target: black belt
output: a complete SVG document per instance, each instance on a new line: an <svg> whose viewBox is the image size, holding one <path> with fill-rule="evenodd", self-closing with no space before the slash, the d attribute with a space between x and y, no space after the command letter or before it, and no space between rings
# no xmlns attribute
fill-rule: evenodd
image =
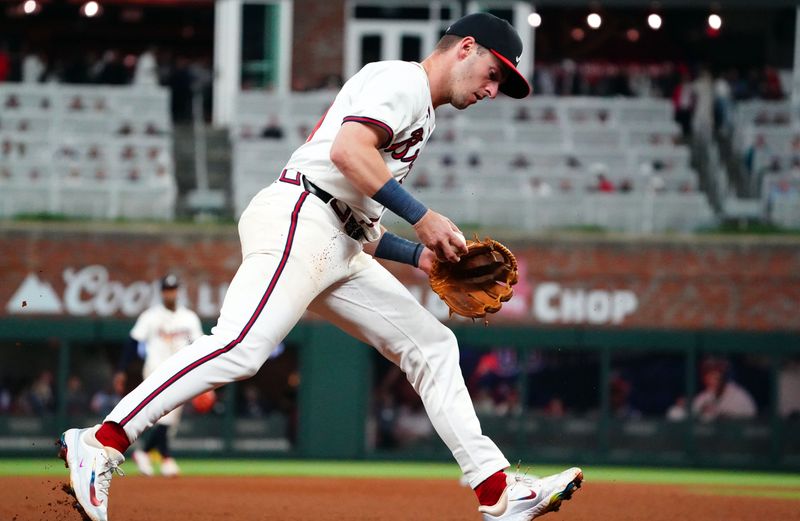
<svg viewBox="0 0 800 521"><path fill-rule="evenodd" d="M346 214L342 215L337 207L333 210L342 222L345 233L350 237L356 240L360 240L364 238L364 231L360 224L358 223L351 210L348 208ZM302 176L302 182L304 187L307 191L327 204L332 201L336 202L333 196L310 181L304 176Z"/></svg>
<svg viewBox="0 0 800 521"><path fill-rule="evenodd" d="M317 186L310 181L304 176L302 178L303 185L306 190L320 199L326 204L330 202L333 198L331 194Z"/></svg>

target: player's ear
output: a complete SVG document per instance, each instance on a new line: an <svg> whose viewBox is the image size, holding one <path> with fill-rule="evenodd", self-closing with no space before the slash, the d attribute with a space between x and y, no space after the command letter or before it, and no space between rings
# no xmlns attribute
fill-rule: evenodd
<svg viewBox="0 0 800 521"><path fill-rule="evenodd" d="M469 56L474 49L478 45L473 36L466 36L459 41L458 48L458 59L462 60Z"/></svg>

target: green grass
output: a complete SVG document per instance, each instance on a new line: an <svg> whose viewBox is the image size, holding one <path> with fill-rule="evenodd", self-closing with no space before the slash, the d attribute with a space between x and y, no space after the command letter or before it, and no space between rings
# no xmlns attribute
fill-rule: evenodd
<svg viewBox="0 0 800 521"><path fill-rule="evenodd" d="M457 479L461 473L455 464L402 462L296 461L291 460L269 461L184 459L179 461L184 475L231 476L308 476L331 477L400 478ZM636 483L653 484L752 487L770 487L778 489L800 489L800 474L707 470L612 467L585 467L586 482ZM58 459L5 459L0 461L0 476L51 476L66 475L66 470ZM532 466L530 473L540 475L546 475L563 470L564 466ZM800 490L789 491L796 496L800 496ZM134 472L132 465L128 464L127 471Z"/></svg>

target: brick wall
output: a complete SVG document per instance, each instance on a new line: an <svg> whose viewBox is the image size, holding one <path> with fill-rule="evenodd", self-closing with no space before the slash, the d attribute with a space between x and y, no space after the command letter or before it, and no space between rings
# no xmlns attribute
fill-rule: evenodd
<svg viewBox="0 0 800 521"><path fill-rule="evenodd" d="M341 77L344 63L345 11L344 0L327 0L323 2L315 0L294 0L294 11L292 67L292 90L303 90L320 87L329 76ZM313 16L307 15L313 12Z"/></svg>
<svg viewBox="0 0 800 521"><path fill-rule="evenodd" d="M790 240L706 239L651 241L572 239L512 244L520 262L521 276L515 296L493 320L584 327L628 327L684 329L800 330L800 243ZM168 271L176 271L185 282L186 301L204 315L214 318L228 283L241 260L235 228L206 233L181 228L167 232L81 230L74 227L39 226L0 230L0 315L36 314L136 316L157 292L153 282ZM431 312L445 320L448 311L427 286L425 276L414 269L389 263L390 268Z"/></svg>

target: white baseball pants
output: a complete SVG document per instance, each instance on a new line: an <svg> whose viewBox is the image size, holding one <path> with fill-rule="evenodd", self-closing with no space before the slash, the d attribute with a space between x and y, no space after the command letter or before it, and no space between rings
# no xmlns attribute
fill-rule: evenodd
<svg viewBox="0 0 800 521"><path fill-rule="evenodd" d="M118 404L105 420L119 423L132 441L165 414L203 391L254 375L308 308L353 336L373 346L402 369L421 398L436 431L452 452L472 488L509 463L494 443L484 436L460 371L458 346L454 334L419 304L406 288L374 259L363 252L361 243L345 235L334 211L315 196L303 190L298 178L283 177L257 194L243 214L238 225L244 259L228 289L217 325L205 336L173 355Z"/></svg>

